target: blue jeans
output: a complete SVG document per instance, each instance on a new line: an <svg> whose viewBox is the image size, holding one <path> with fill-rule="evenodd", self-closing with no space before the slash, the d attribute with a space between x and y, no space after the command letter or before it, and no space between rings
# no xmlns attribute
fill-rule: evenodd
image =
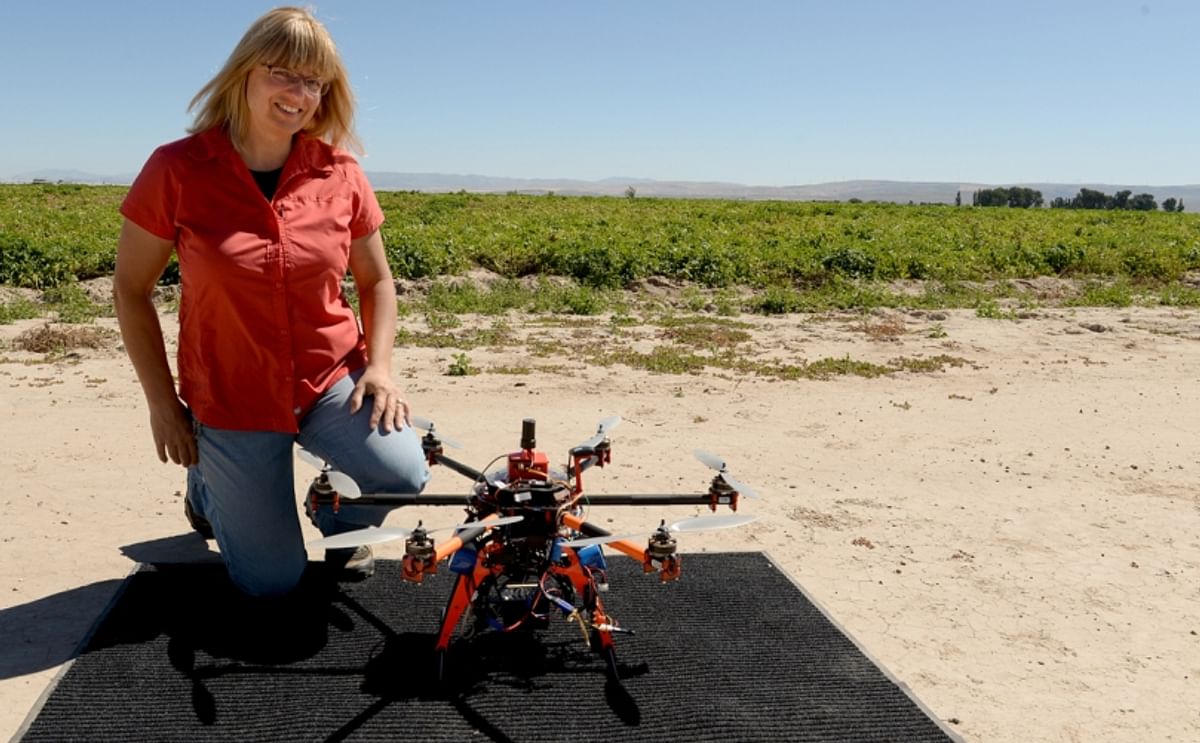
<svg viewBox="0 0 1200 743"><path fill-rule="evenodd" d="M256 596L279 596L297 586L308 562L297 511L293 464L293 443L297 443L356 480L363 493L420 493L430 476L418 435L409 427L389 433L369 427L372 399L368 395L357 414L349 414L349 398L361 371L345 377L327 391L299 423L299 435L278 432L225 430L196 423L199 464L188 471L188 495L194 510L210 522L231 579L243 592ZM382 523L390 509L378 506L357 506L344 499L336 515L325 505L313 517L322 534L329 535Z"/></svg>

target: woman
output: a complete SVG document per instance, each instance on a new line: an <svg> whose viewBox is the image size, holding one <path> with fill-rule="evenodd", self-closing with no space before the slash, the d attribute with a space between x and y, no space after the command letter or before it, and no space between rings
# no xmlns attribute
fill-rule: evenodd
<svg viewBox="0 0 1200 743"><path fill-rule="evenodd" d="M146 397L157 455L189 468L185 513L198 532L214 534L234 584L250 595L282 595L297 585L307 561L296 505L292 446L295 441L355 479L364 492L418 492L429 478L419 439L408 425L409 404L390 376L396 318L395 291L379 234L383 213L358 163L339 146L358 146L352 127L353 99L338 52L326 29L308 11L284 6L266 13L250 27L219 73L191 101L196 114L190 137L159 147L148 160L120 208L125 219L119 239L114 294L123 340ZM151 294L174 250L181 274L177 393ZM324 535L381 523L386 511L345 505L334 515L327 506L310 515ZM368 576L374 569L369 549L328 551L325 558ZM361 328L340 287L348 267L356 283L362 316Z"/></svg>

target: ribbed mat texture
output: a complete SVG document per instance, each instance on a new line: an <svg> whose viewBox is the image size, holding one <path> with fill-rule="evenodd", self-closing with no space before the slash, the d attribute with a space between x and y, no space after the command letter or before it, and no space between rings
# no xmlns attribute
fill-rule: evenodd
<svg viewBox="0 0 1200 743"><path fill-rule="evenodd" d="M611 589L602 597L611 615L637 634L615 636L621 683L607 682L603 660L585 647L578 627L556 616L548 629L537 633L483 633L452 645L447 685L434 682L432 645L440 614L450 593L451 576L444 571L419 586L401 581L397 562L380 561L376 577L358 584L333 584L314 563L297 596L275 603L256 602L236 595L219 565L159 565L134 572L80 655L63 675L25 734L24 741L445 741L697 742L812 741L946 741L952 738L812 604L762 553L684 554L682 580L664 585L626 557L609 558Z"/></svg>

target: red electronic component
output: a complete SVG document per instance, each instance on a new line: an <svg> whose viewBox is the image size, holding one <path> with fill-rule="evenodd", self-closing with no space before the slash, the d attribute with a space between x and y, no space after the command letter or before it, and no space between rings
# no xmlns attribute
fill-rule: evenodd
<svg viewBox="0 0 1200 743"><path fill-rule="evenodd" d="M549 460L545 453L530 448L508 454L508 482L512 483L519 482L546 480L549 476Z"/></svg>

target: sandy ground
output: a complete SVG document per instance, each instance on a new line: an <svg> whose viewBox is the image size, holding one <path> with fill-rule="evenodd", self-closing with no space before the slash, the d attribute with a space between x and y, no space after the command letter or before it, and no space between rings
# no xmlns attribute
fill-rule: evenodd
<svg viewBox="0 0 1200 743"><path fill-rule="evenodd" d="M1195 741L1200 733L1200 314L1163 309L1054 310L1016 320L979 318L969 310L930 315L746 317L754 338L740 347L748 357L811 361L826 357L874 361L946 355L964 362L936 371L789 381L717 370L682 375L582 364L569 349L662 344L655 326L633 327L620 337L602 320L577 325L507 320L520 342L468 351L475 376L448 376L455 350L397 349L394 362L418 412L465 445L460 458L477 467L517 446L522 417L537 419L540 445L558 459L608 415L621 415L611 467L590 473L589 492L686 492L706 488L709 474L690 454L695 446L724 455L734 476L758 488L764 497L741 508L763 518L739 530L681 537L684 551L762 550L772 555L871 654L964 739L975 741ZM206 550L181 517L182 471L154 456L139 386L117 342L55 358L14 350L7 342L40 321L0 326L0 464L7 479L0 497L0 737L13 734L136 561ZM686 508L616 509L592 517L615 531L640 530L700 511ZM429 492L464 493L461 477L439 470ZM412 526L422 514L414 509L393 512L387 523ZM383 557L400 556L396 542L378 549Z"/></svg>

